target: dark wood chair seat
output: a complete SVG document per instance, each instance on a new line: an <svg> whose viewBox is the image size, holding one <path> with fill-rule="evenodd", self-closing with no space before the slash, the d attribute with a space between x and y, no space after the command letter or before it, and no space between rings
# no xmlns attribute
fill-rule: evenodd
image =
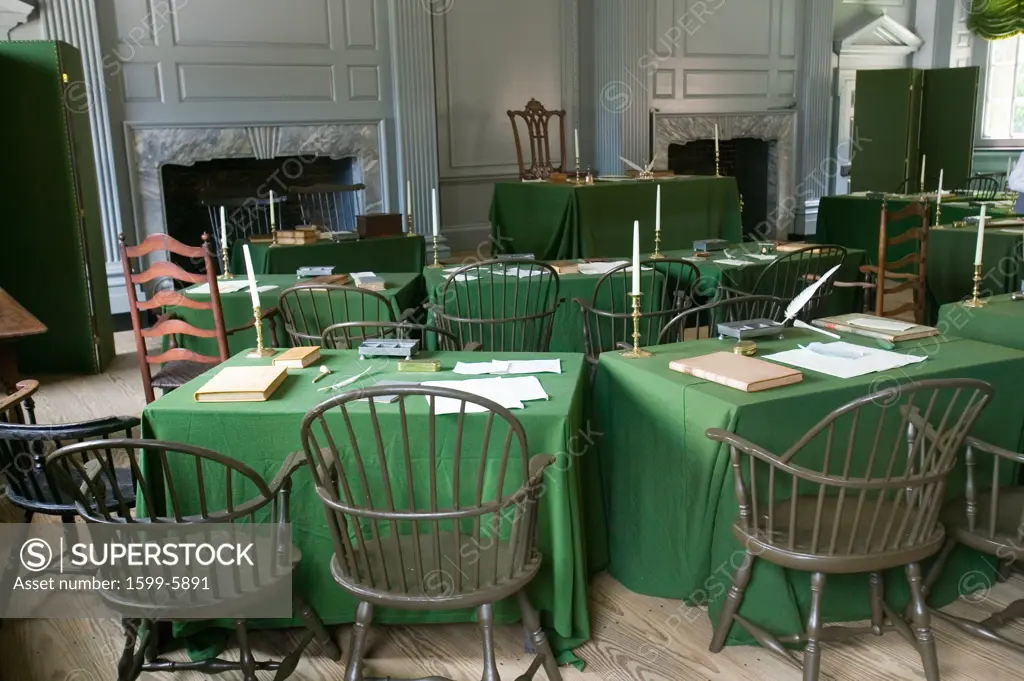
<svg viewBox="0 0 1024 681"><path fill-rule="evenodd" d="M195 361L185 360L173 360L163 364L159 370L152 375L151 384L154 388L165 390L172 390L178 388L203 374L211 368L212 364Z"/></svg>
<svg viewBox="0 0 1024 681"><path fill-rule="evenodd" d="M51 501L38 502L34 499L20 494L13 488L7 496L14 505L24 508L35 503L35 512L60 515L77 513L73 499L60 493L51 487L51 482L40 469L26 476L25 485L39 491L41 497L46 500L63 499L63 502ZM136 483L129 468L115 468L116 485L122 498L127 503L134 506L136 494ZM120 501L107 479L100 479L98 483L106 487L106 504L108 508L114 509ZM71 471L70 476L75 485L80 485L84 479L75 471Z"/></svg>

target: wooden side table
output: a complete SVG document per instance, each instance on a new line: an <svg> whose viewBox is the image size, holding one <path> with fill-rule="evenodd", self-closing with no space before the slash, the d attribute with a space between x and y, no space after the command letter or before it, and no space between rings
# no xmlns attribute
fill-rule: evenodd
<svg viewBox="0 0 1024 681"><path fill-rule="evenodd" d="M41 334L47 332L47 327L5 291L0 287L0 381L8 393L14 393L17 389L17 384L20 379L17 363L15 341L24 337Z"/></svg>

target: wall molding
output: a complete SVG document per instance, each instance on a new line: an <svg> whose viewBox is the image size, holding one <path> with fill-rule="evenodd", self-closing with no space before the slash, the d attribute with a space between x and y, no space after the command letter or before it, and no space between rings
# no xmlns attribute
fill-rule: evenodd
<svg viewBox="0 0 1024 681"><path fill-rule="evenodd" d="M824 173L824 181L814 181L824 172L831 154L832 130L831 126L833 99L833 65L834 3L817 0L805 0L803 7L800 87L798 97L800 115L798 176L802 179L798 184L801 188L795 232L799 234L806 233L802 218L806 211L806 207L830 191L831 172Z"/></svg>
<svg viewBox="0 0 1024 681"><path fill-rule="evenodd" d="M36 9L31 5L19 0L0 0L0 41L8 41L10 32L19 25L27 22L29 15Z"/></svg>

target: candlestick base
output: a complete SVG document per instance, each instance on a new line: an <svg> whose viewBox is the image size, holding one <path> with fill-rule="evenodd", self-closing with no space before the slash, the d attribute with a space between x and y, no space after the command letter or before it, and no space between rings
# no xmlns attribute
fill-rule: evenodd
<svg viewBox="0 0 1024 681"><path fill-rule="evenodd" d="M980 308L986 306L987 302L983 299L979 298L974 298L962 302L961 305L965 307L972 308Z"/></svg>
<svg viewBox="0 0 1024 681"><path fill-rule="evenodd" d="M251 351L246 354L246 358L252 359L263 358L274 356L277 352L276 350L268 348L260 349L258 348Z"/></svg>
<svg viewBox="0 0 1024 681"><path fill-rule="evenodd" d="M653 353L640 349L639 350L631 349L632 350L623 351L621 354L622 357L629 359L649 358L653 356Z"/></svg>
<svg viewBox="0 0 1024 681"><path fill-rule="evenodd" d="M444 267L444 265L438 262L435 262L430 265L427 266L428 269L439 269Z"/></svg>
<svg viewBox="0 0 1024 681"><path fill-rule="evenodd" d="M634 359L645 358L653 356L650 352L641 349L640 344L641 333L640 332L640 321L641 317L640 304L642 293L631 293L627 294L632 298L633 340L633 348L622 352L621 356L628 359Z"/></svg>
<svg viewBox="0 0 1024 681"><path fill-rule="evenodd" d="M650 259L664 259L665 257L664 255L659 252L656 251L650 255Z"/></svg>
<svg viewBox="0 0 1024 681"><path fill-rule="evenodd" d="M236 278L234 277L236 276L229 272L225 272L227 273L222 274L217 277L218 280L230 280Z"/></svg>

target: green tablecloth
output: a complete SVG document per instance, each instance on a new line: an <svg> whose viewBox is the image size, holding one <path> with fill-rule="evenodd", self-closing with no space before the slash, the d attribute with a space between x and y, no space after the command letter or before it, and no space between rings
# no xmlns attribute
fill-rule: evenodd
<svg viewBox="0 0 1024 681"><path fill-rule="evenodd" d="M414 307L423 300L422 279L417 273L381 274L385 281L386 289L380 293L391 300L396 319L407 309ZM230 329L239 327L251 320L253 316L251 297L247 290L242 292L221 293L220 298L226 327ZM293 275L262 275L257 275L257 286L274 285L274 289L259 292L261 307L264 312L277 305L280 294L286 289L304 281ZM208 310L197 310L178 307L173 310L179 317L200 328L213 328L212 316ZM191 336L180 336L180 346L207 355L217 355L217 340L199 338ZM229 335L228 340L230 353L235 354L256 345L255 328ZM285 347L289 345L282 318L278 317L275 321L278 343ZM266 322L264 322L264 342L268 347L272 343ZM209 301L209 294L189 294L194 300ZM378 321L374 320L347 320L349 321Z"/></svg>
<svg viewBox="0 0 1024 681"><path fill-rule="evenodd" d="M537 376L551 399L531 402L514 413L525 429L530 454L551 453L558 459L548 472L540 505L539 543L544 559L541 571L530 587L530 597L554 635L553 642L565 662L573 658L569 651L590 638L587 597L587 554L599 566L606 560L602 531L590 531L584 539L584 516L603 518L600 509L584 509L583 501L600 503L599 488L580 493L581 480L587 479L586 413L587 376L581 355L531 355L532 358L561 358L562 375L544 374ZM286 454L301 449L300 422L307 411L328 397L310 382L317 372L317 366L293 371L268 401L260 403L195 403L193 394L217 369L148 405L142 415L144 436L210 448L244 462L269 481L276 474ZM357 603L334 582L328 565L334 550L323 509L307 470L296 473L291 500L293 539L304 556L294 581L327 624L352 622ZM398 373L394 363L387 363L351 389L381 380L420 381L464 378L450 373L456 362L480 360L475 353L422 353L421 357L441 359L444 372L433 374ZM473 610L449 612L416 612L377 608L375 623L439 623L472 620ZM355 351L323 351L324 362L338 379L359 373L366 365ZM409 400L410 432L427 432L427 401ZM484 415L467 415L466 451L479 442L487 420ZM349 408L355 431L368 435L368 406L356 405ZM496 620L506 624L519 618L514 599L496 605ZM237 355L221 366L268 365L271 359L249 360ZM398 413L398 404L376 406L384 426ZM437 428L453 427L455 415L437 417ZM224 489L209 474L205 477L207 491ZM336 412L327 421L345 430L344 422ZM182 481L194 480L194 470L186 463ZM199 506L194 498L180 501L186 506ZM512 359L515 355L498 353L493 357ZM199 508L183 508L183 512L197 512ZM179 485L180 496L189 486ZM238 501L246 492L237 489ZM388 445L402 446L385 438ZM290 621L281 625L300 625Z"/></svg>
<svg viewBox="0 0 1024 681"><path fill-rule="evenodd" d="M635 220L640 220L642 252L653 252L657 184L662 185L662 250L691 248L694 240L716 237L739 242L742 238L738 193L734 177L690 177L662 181L599 182L588 186L542 183L500 182L495 185L491 208L493 251L497 253L530 253L542 261L584 257L614 257L632 253L632 227Z"/></svg>
<svg viewBox="0 0 1024 681"><path fill-rule="evenodd" d="M1012 301L1007 294L986 298L987 305L980 308L970 308L957 303L944 304L940 309L938 317L938 328L944 333L1024 351L1024 301Z"/></svg>
<svg viewBox="0 0 1024 681"><path fill-rule="evenodd" d="M271 246L266 243L249 244L255 274L294 274L298 268L308 266L334 266L336 273L371 271L378 273L409 272L419 272L425 264L425 242L422 236L404 236L339 242L324 241L309 245L287 245ZM236 274L246 274L242 249L245 239L232 244L231 270Z"/></svg>
<svg viewBox="0 0 1024 681"><path fill-rule="evenodd" d="M973 431L977 436L1015 450L1021 443L1024 403L1016 397L1024 374L1024 353L963 339L927 339L919 343L901 344L901 350L930 355L928 360L894 372L843 380L808 371L800 384L749 394L669 370L671 359L702 355L728 348L732 342L708 340L649 348L655 356L645 359L625 359L613 352L601 356L595 388L595 419L604 436L598 442L609 532L610 573L632 591L695 603L708 602L713 623L744 552L729 529L738 514L728 448L705 438L705 430L714 427L733 431L774 452L783 452L832 410L869 392L902 382L931 378L968 376L988 381L995 387L995 398ZM764 561L758 561L740 613L755 624L782 635L803 631L810 595L808 573L783 571ZM824 618L830 622L869 619L866 576L830 576L824 594ZM955 554L934 594L933 605L955 599L958 577L967 569L987 570L984 560L967 550ZM811 332L791 328L784 339L758 341L760 356L822 339ZM902 570L896 570L886 581L887 595L900 612L908 593ZM962 491L965 476L961 468L951 479L949 494ZM732 628L731 642L751 643L752 639L739 627ZM871 340L846 337L847 342L870 344Z"/></svg>
<svg viewBox="0 0 1024 681"><path fill-rule="evenodd" d="M563 301L556 310L553 321L550 351L555 352L584 352L583 330L583 318L580 306L574 302L574 298L582 298L589 302L602 275L559 274L560 288L559 296ZM458 298L465 304L467 300L466 287L473 286L471 299L476 297L476 284L482 284L480 301L485 308L490 309L491 289L500 287L505 289L494 294L496 303L513 300L513 284L496 275L493 285L489 278L477 281L456 283L462 290ZM649 312L652 301L660 305L664 276L659 271L642 271L641 285L645 294L642 299L642 310ZM440 304L444 282L450 274L441 269L424 268L423 272L429 299L432 304ZM605 285L603 298L598 300L599 309L612 310L610 298L612 286ZM455 297L450 292L444 308L453 315L458 308ZM436 348L436 339L432 334L428 340L428 346ZM622 300L615 309L623 310ZM489 339L484 338L485 349ZM474 305L475 313L479 305ZM495 337L500 341L500 334Z"/></svg>

